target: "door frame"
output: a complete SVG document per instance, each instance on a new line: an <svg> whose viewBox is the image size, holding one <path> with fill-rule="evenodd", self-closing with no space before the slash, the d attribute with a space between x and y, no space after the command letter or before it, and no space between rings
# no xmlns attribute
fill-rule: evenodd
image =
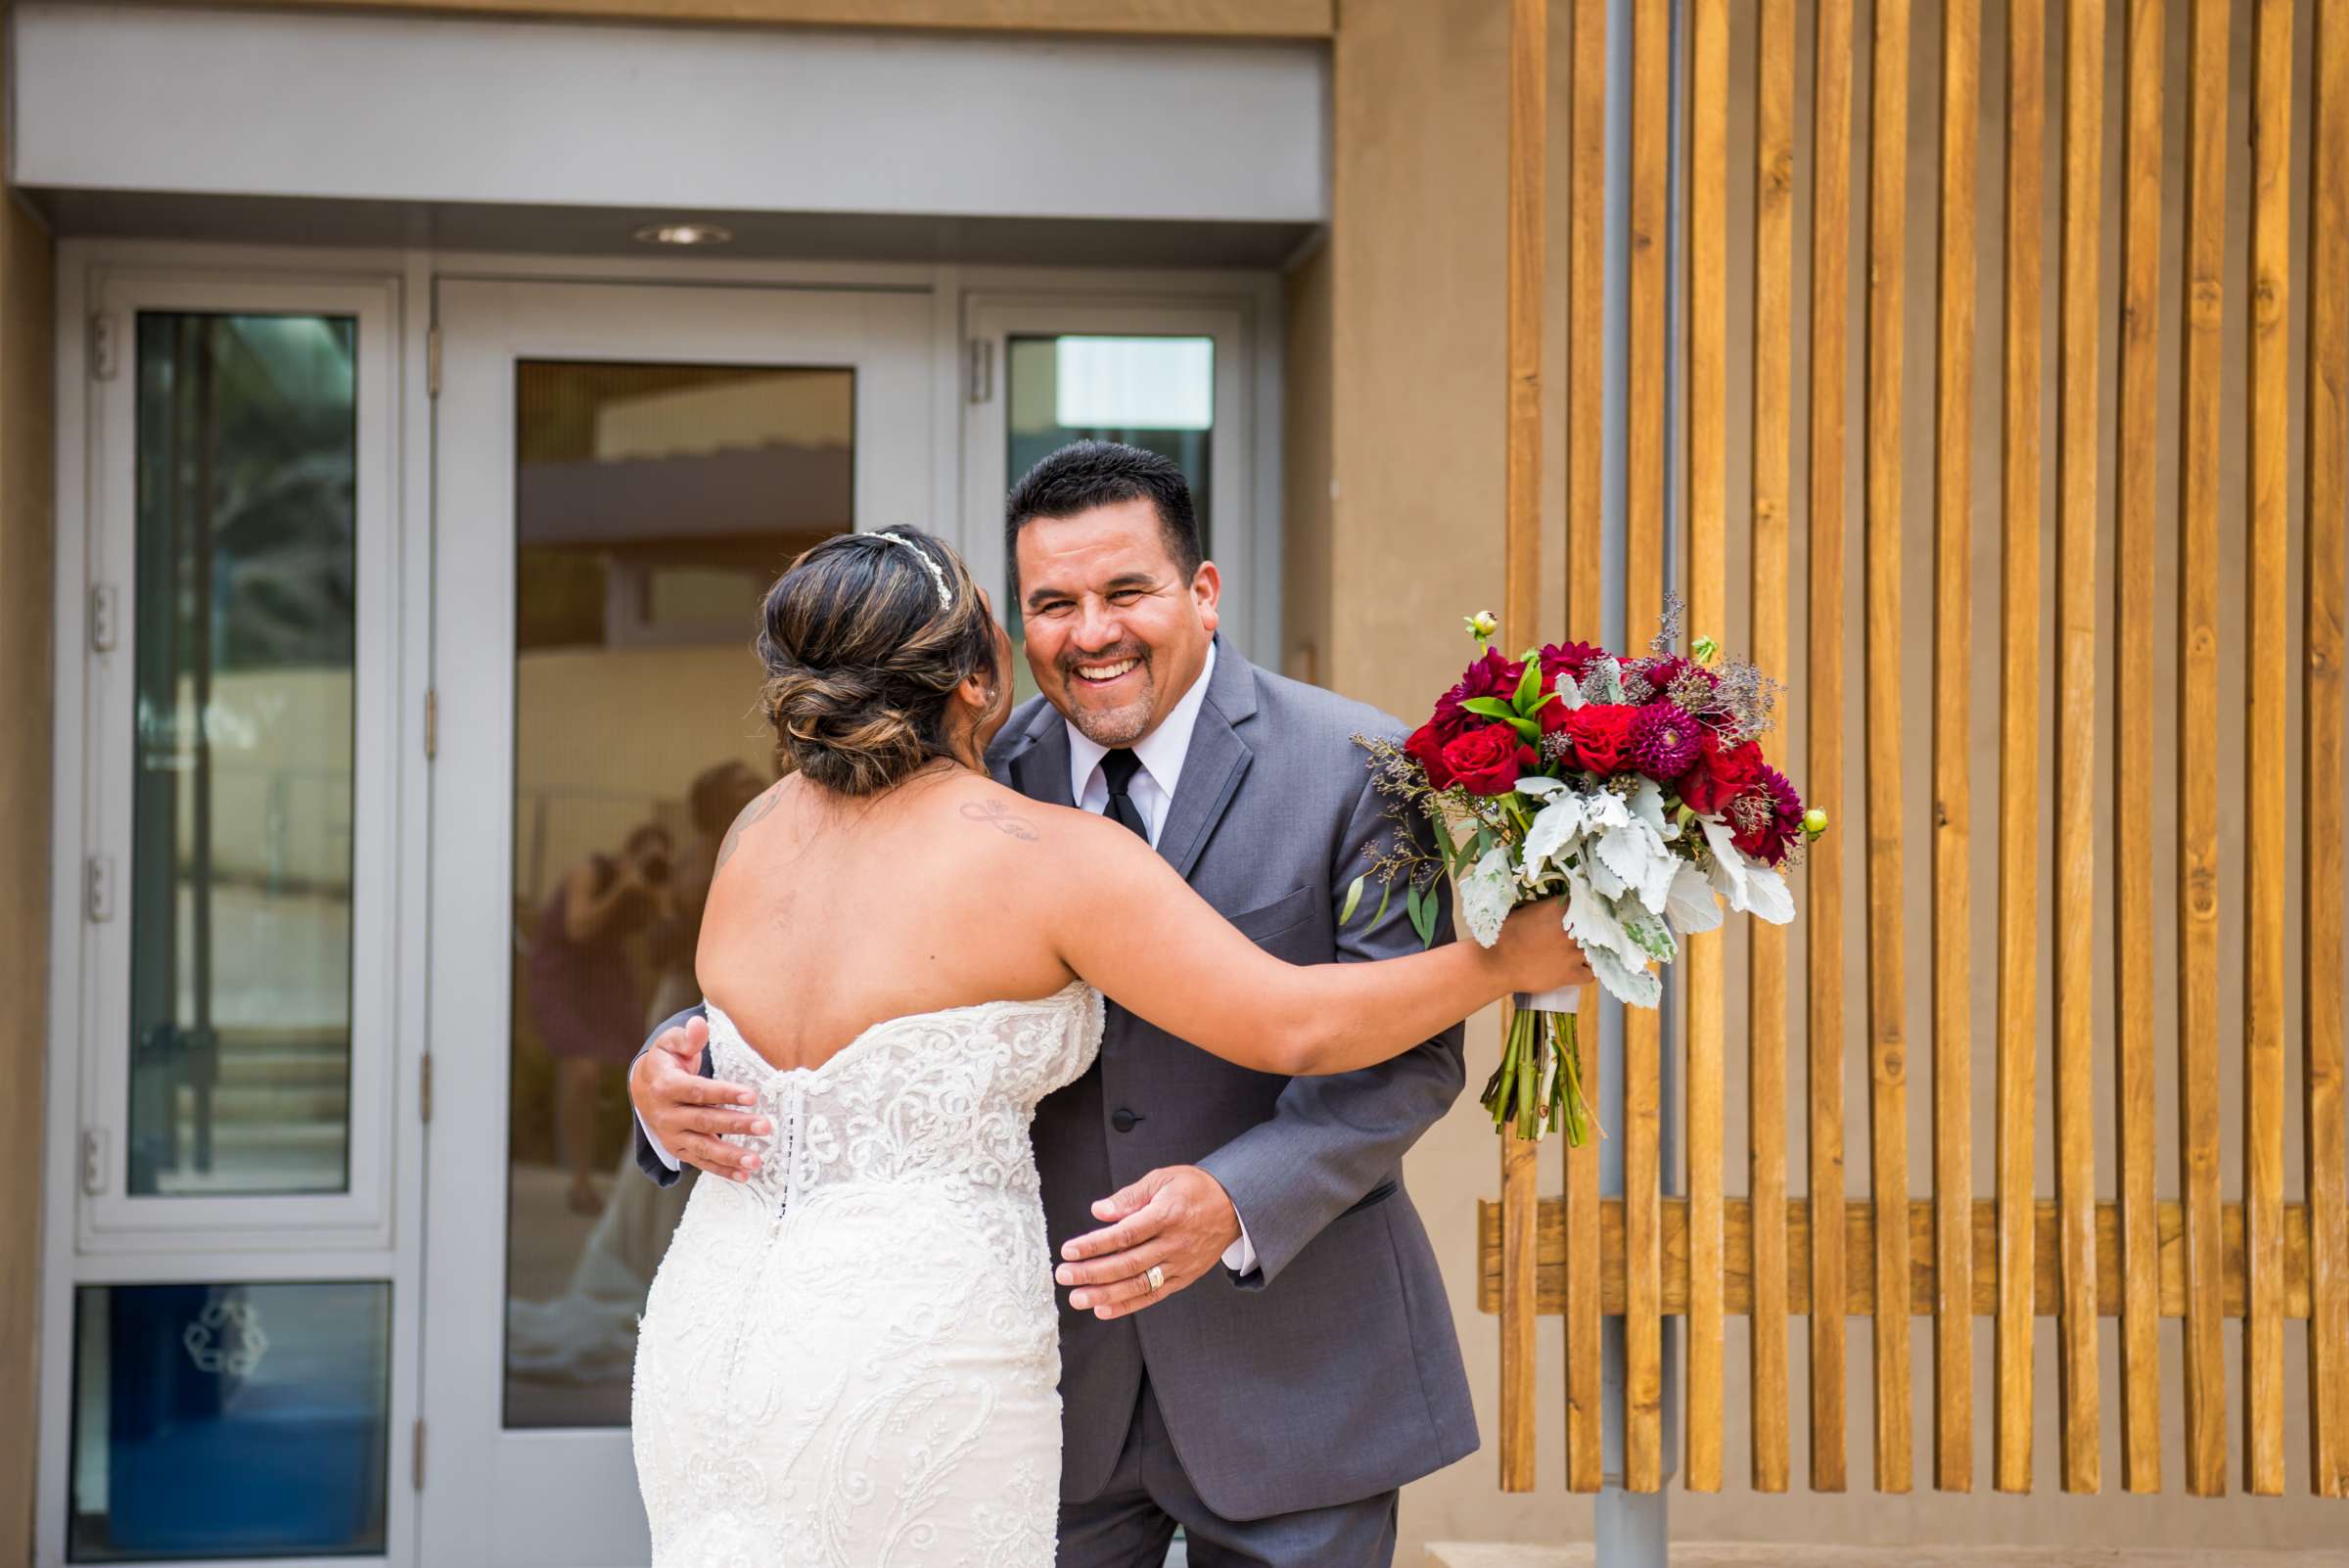
<svg viewBox="0 0 2349 1568"><path fill-rule="evenodd" d="M55 514L50 952L44 1083L34 1564L62 1568L68 1519L73 1303L76 1286L198 1278L389 1277L393 1285L388 1547L382 1558L247 1559L253 1568L405 1568L420 1561L421 1487L437 1464L426 1439L422 1357L426 1115L431 973L421 961L431 932L425 870L432 844L429 697L437 675L433 636L434 298L437 284L470 279L658 284L679 287L899 289L927 295L933 355L931 523L962 543L1000 529L976 525L964 499L971 427L964 314L970 300L1010 296L1146 309L1150 300L1227 305L1248 320L1250 500L1257 527L1250 571L1258 600L1243 637L1250 657L1278 666L1280 622L1281 279L1271 271L813 261L657 255L639 257L66 238L55 253ZM102 461L89 406L89 309L111 278L384 290L391 326L393 452L388 473L396 539L396 685L392 691L392 947L400 956L390 989L390 1224L380 1244L356 1250L287 1251L277 1231L249 1233L253 1249L171 1242L132 1250L88 1233L77 1167L86 1083L98 1050L85 998L98 971L86 958L81 882L92 715L86 695L93 469Z"/></svg>

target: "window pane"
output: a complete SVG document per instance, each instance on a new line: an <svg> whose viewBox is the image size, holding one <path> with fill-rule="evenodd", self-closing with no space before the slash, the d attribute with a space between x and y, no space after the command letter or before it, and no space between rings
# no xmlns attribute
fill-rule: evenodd
<svg viewBox="0 0 2349 1568"><path fill-rule="evenodd" d="M344 1191L347 1186L355 524L355 321L333 317L142 313L138 319L136 689L128 1191L150 1195Z"/></svg>
<svg viewBox="0 0 2349 1568"><path fill-rule="evenodd" d="M654 1023L699 998L691 965L714 853L734 814L773 777L772 743L757 713L761 671L749 647L762 591L798 552L852 526L853 374L851 370L526 361L517 370L517 619L513 1002L511 1026L505 1422L510 1427L623 1426L627 1421L636 1316L690 1185L658 1190L634 1169L624 1069Z"/></svg>
<svg viewBox="0 0 2349 1568"><path fill-rule="evenodd" d="M1203 550L1212 558L1214 543L1210 482L1213 435L1214 341L1208 338L1062 335L1012 338L1007 342L1007 474L1013 483L1051 451L1080 438L1114 440L1158 452L1178 463L1190 484ZM1022 642L1017 595L1007 588L1002 600L1015 643ZM1018 697L1036 694L1025 657L1014 660Z"/></svg>
<svg viewBox="0 0 2349 1568"><path fill-rule="evenodd" d="M69 1557L75 1561L381 1553L385 1548L390 1375L391 1286L372 1282L89 1286L76 1291Z"/></svg>

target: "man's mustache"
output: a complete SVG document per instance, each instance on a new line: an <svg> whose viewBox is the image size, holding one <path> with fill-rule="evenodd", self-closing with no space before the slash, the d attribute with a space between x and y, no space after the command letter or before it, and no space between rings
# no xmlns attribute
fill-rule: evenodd
<svg viewBox="0 0 2349 1568"><path fill-rule="evenodd" d="M1145 645L1135 645L1103 652L1087 652L1064 655L1058 663L1064 673L1076 674L1081 667L1114 664L1127 659L1134 659L1146 667L1150 661L1150 649Z"/></svg>

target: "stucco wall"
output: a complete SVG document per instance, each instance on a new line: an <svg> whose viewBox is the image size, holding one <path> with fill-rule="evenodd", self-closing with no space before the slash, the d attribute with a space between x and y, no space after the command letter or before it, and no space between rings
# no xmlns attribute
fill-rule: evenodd
<svg viewBox="0 0 2349 1568"><path fill-rule="evenodd" d="M38 1254L41 1220L42 1115L50 868L51 607L53 543L52 276L50 236L29 211L0 189L0 712L8 715L0 752L0 1432L32 1432L36 1400ZM24 1561L31 1545L30 1463L0 1464L0 1562ZM0 123L0 168L6 165L5 125ZM5 36L0 34L0 67L5 67Z"/></svg>

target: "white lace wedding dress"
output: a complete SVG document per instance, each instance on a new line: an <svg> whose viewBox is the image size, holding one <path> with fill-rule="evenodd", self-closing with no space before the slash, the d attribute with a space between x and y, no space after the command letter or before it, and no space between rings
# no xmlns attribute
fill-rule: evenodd
<svg viewBox="0 0 2349 1568"><path fill-rule="evenodd" d="M758 1055L716 1006L708 1009L715 1077L758 1086L758 1108L776 1128L751 1181L699 1181L652 1287L637 1340L633 1444L657 1568L1048 1568L1053 1559L1061 1453L1056 1303L1029 1127L1037 1100L1082 1074L1098 1051L1103 1018L1099 994L1080 983L1040 1000L990 1002L880 1023L815 1069L776 1070Z"/></svg>

